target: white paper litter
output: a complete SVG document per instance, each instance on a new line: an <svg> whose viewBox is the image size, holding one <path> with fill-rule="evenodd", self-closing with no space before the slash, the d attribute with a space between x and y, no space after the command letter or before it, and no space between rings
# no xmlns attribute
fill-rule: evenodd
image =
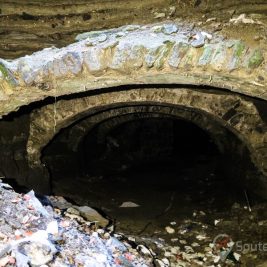
<svg viewBox="0 0 267 267"><path fill-rule="evenodd" d="M133 208L141 206L133 202L129 201L127 202L123 202L120 206L120 208Z"/></svg>

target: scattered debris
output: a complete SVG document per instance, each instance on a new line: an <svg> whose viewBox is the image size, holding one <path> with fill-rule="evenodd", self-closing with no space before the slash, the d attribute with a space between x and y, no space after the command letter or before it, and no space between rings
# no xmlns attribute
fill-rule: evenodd
<svg viewBox="0 0 267 267"><path fill-rule="evenodd" d="M175 229L171 228L173 227L167 226L165 228L166 232L170 234L174 234L175 233Z"/></svg>
<svg viewBox="0 0 267 267"><path fill-rule="evenodd" d="M212 35L206 32L202 31L201 30L201 34L209 40L211 40L212 39Z"/></svg>
<svg viewBox="0 0 267 267"><path fill-rule="evenodd" d="M221 220L216 220L215 218L214 223L215 227Z"/></svg>
<svg viewBox="0 0 267 267"><path fill-rule="evenodd" d="M0 266L3 267L19 266L17 267L36 266L49 266L53 267L70 266L108 266L112 267L119 266L152 266L152 257L144 257L125 240L120 241L105 230L98 228L101 220L105 226L109 221L103 217L95 210L87 206L79 207L78 206L68 207L68 211L60 210L58 208L49 206L43 206L32 191L24 195L18 194L6 187L0 182L0 259ZM59 197L51 197L51 202L58 203L58 206L69 206L68 202ZM74 215L73 219L65 215ZM83 218L78 215L77 210ZM98 224L94 223L97 219ZM152 252L148 249L153 256Z"/></svg>
<svg viewBox="0 0 267 267"><path fill-rule="evenodd" d="M240 260L241 256L241 255L235 252L234 251L233 255L236 261L238 262Z"/></svg>
<svg viewBox="0 0 267 267"><path fill-rule="evenodd" d="M120 206L120 208L133 208L141 206L133 202L129 201L127 202L123 202Z"/></svg>
<svg viewBox="0 0 267 267"><path fill-rule="evenodd" d="M176 10L176 7L174 6L170 6L169 9L169 17L171 17L175 14Z"/></svg>
<svg viewBox="0 0 267 267"><path fill-rule="evenodd" d="M249 212L253 211L251 209L250 203L248 197L247 192L248 191L244 190L246 200L248 207Z"/></svg>
<svg viewBox="0 0 267 267"><path fill-rule="evenodd" d="M165 18L166 16L166 14L162 12L163 13L154 12L154 18L156 19Z"/></svg>
<svg viewBox="0 0 267 267"><path fill-rule="evenodd" d="M24 195L24 198L27 202L28 200L28 206L29 206L41 213L44 217L48 217L49 215L47 211L42 205L38 199L36 198L34 193L32 189L28 194Z"/></svg>
<svg viewBox="0 0 267 267"><path fill-rule="evenodd" d="M103 217L99 212L92 208L87 206L83 206L79 207L78 206L74 206L80 213L81 217L82 217L88 221L93 222L94 222L98 225L102 227L106 227L109 223L109 220Z"/></svg>
<svg viewBox="0 0 267 267"><path fill-rule="evenodd" d="M208 23L209 22L216 21L216 17L211 17L213 18L209 18L205 21Z"/></svg>
<svg viewBox="0 0 267 267"><path fill-rule="evenodd" d="M152 257L156 254L155 253L143 245L139 245L138 244L137 249L143 256L147 256Z"/></svg>
<svg viewBox="0 0 267 267"><path fill-rule="evenodd" d="M67 202L63 197L48 197L53 206L43 206L32 191L24 195L18 194L9 188L0 184L0 267L27 266L46 266L50 267L73 266L101 266L118 267L127 266L131 267L172 266L188 267L193 266L233 266L237 263L243 263L244 253L234 249L234 244L230 236L220 235L226 228L227 232L234 222L216 213L210 218L211 214L210 210L197 210L189 214L189 218L183 220L165 221L168 225L162 233L164 238L156 237L142 237L131 234L128 238L121 233L117 234L111 233L107 230L111 222L94 209L87 206L80 207ZM248 227L256 217L255 212L262 212L254 206L251 213L244 212L240 204L233 203L230 213L238 217L242 211L248 217L240 223L242 228L246 219ZM267 220L262 220L256 222L263 233L267 224ZM217 235L224 237L216 243L213 237ZM138 204L131 202L123 202L128 203Z"/></svg>
<svg viewBox="0 0 267 267"><path fill-rule="evenodd" d="M230 23L239 24L237 23L250 24L261 24L263 23L257 20L254 20L250 18L248 18L247 19L246 14L241 14L237 17L233 18L229 20Z"/></svg>
<svg viewBox="0 0 267 267"><path fill-rule="evenodd" d="M204 240L208 237L206 235L202 235L200 234L196 236L196 240L197 239L201 241L202 240Z"/></svg>

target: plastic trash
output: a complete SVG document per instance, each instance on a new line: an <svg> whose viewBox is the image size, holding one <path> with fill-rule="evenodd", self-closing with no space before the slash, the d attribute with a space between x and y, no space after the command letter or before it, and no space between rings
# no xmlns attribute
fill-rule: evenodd
<svg viewBox="0 0 267 267"><path fill-rule="evenodd" d="M51 221L47 226L46 232L50 234L54 235L58 234L58 225L57 221L53 220L55 221Z"/></svg>
<svg viewBox="0 0 267 267"><path fill-rule="evenodd" d="M137 207L141 206L133 202L129 201L125 202L123 202L120 206L120 208L131 208Z"/></svg>
<svg viewBox="0 0 267 267"><path fill-rule="evenodd" d="M174 234L175 233L175 229L169 226L166 226L165 229L168 234Z"/></svg>

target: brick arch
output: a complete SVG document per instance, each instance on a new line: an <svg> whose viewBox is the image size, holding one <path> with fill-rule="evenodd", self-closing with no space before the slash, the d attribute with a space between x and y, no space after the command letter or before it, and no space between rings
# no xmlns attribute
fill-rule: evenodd
<svg viewBox="0 0 267 267"><path fill-rule="evenodd" d="M246 145L250 152L252 160L258 169L265 174L267 173L266 148L267 131L266 124L262 120L254 104L240 96L226 93L202 90L198 91L190 89L181 89L151 88L149 89L136 89L111 92L79 98L66 100L59 100L54 106L53 104L45 106L32 113L31 120L30 133L27 146L28 160L31 165L40 164L40 157L42 148L63 128L67 127L78 120L102 110L123 106L132 105L165 105L179 107L185 109L191 109L199 113L207 114L221 125L232 132Z"/></svg>
<svg viewBox="0 0 267 267"><path fill-rule="evenodd" d="M67 150L75 152L79 149L77 148L84 138L91 130L99 125L103 128L102 131L103 136L112 129L125 122L145 118L175 118L189 121L208 133L214 141L218 148L223 152L227 144L223 137L225 138L227 130L217 122L214 121L211 117L206 114L196 112L191 109L184 109L180 107L156 105L157 106L150 105L146 106L140 105L134 106L126 106L104 111L88 117L77 123L66 131L66 129L64 132L67 137L66 146Z"/></svg>

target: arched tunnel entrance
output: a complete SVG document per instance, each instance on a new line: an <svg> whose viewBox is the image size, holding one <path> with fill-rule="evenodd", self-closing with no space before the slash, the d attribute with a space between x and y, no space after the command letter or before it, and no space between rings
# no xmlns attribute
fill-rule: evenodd
<svg viewBox="0 0 267 267"><path fill-rule="evenodd" d="M163 239L165 246L175 247L182 246L186 249L187 243L195 251L201 253L218 234L227 232L236 240L247 242L265 242L267 217L266 208L266 139L267 128L264 102L213 88L172 86L166 87L160 84L158 87L146 86L119 87L101 91L68 96L39 103L12 121L5 123L10 127L1 140L8 139L17 130L16 126L24 128L24 133L8 142L16 141L18 150L11 150L14 164L13 172L23 170L20 166L26 167L24 184L43 194L48 187L49 194L65 197L72 202L73 207L86 205L94 208L111 221L117 232L121 232L151 247L160 246ZM9 170L4 169L6 177Z"/></svg>
<svg viewBox="0 0 267 267"><path fill-rule="evenodd" d="M214 122L212 127L217 130L217 136L198 126L194 122L170 115L158 113L144 113L133 113L114 117L102 121L90 129L83 129L82 136L80 132L75 132L75 128L79 128L83 122L91 117L85 119L63 130L44 148L42 160L49 170L53 182L60 178L73 180L73 177L88 177L97 176L110 178L111 177L132 171L144 169L145 171L163 169L176 169L182 173L182 169L192 169L202 161L210 164L211 169L207 171L213 174L216 168L222 177L227 176L232 176L230 181L237 181L242 178L242 184L246 185L245 171L235 167L244 164L253 170L253 166L246 147L236 136L229 131L221 128ZM195 119L203 118L196 115ZM147 108L143 106L134 108ZM177 179L181 176L177 173Z"/></svg>
<svg viewBox="0 0 267 267"><path fill-rule="evenodd" d="M253 175L258 175L255 167L251 160L248 148L236 135L209 115L191 109L165 105L148 103L140 105L109 107L77 120L65 128L61 129L42 151L42 161L49 170L52 182L53 193L71 198L80 204L86 204L100 209L117 221L117 228L129 234L140 234L145 229L146 234L164 233L164 226L168 225L170 221L182 222L186 217L201 211L215 217L217 212L229 212L234 203L242 203L244 207L248 205L246 196L254 191L249 189L257 187L257 178L250 180ZM136 203L138 207L130 209L119 207L125 202Z"/></svg>
<svg viewBox="0 0 267 267"><path fill-rule="evenodd" d="M96 167L102 164L104 159L109 162L109 169L126 169L137 161L146 162L145 157L153 159L153 153L148 148L150 143L154 140L154 148L166 142L166 151L170 150L174 153L175 145L171 146L171 142L177 142L180 131L173 129L185 127L174 126L178 121L191 124L198 128L192 128L192 134L199 129L208 135L219 151L224 155L223 164L232 163L232 168L223 168L235 173L235 180L242 176L242 184L258 194L264 197L266 185L264 176L266 172L266 153L265 149L266 125L255 104L249 100L237 95L219 92L214 90L197 90L186 88L135 88L124 90L107 92L99 94L59 100L53 104L49 104L33 111L31 115L30 133L27 144L28 161L33 168L40 166L41 155L43 155L43 163L48 166L53 177L65 171L74 176L85 169L97 172ZM159 120L158 127L166 122L166 127L161 126L160 131L154 131L163 136L149 138L150 132L139 138L147 140L147 147L137 142L135 138L138 134L129 135L141 121L150 121ZM196 140L195 147L199 146L203 142L206 147L205 141L198 141L203 132L189 139L186 132L187 143L191 143ZM120 158L115 159L111 153L123 154L122 149L127 150L127 145L130 150L124 159ZM119 136L114 138L108 134L118 129L123 132L127 132L126 136ZM115 139L130 140L134 143L121 146ZM130 124L135 126L126 130L120 127ZM140 145L144 146L135 152L132 147ZM112 162L117 162L118 167L112 167ZM141 151L149 150L140 157ZM147 131L142 128L141 132L145 133ZM160 149L159 153L163 153L164 149ZM64 168L59 169L63 164ZM152 129L157 129L154 125ZM149 129L148 125L145 129Z"/></svg>

